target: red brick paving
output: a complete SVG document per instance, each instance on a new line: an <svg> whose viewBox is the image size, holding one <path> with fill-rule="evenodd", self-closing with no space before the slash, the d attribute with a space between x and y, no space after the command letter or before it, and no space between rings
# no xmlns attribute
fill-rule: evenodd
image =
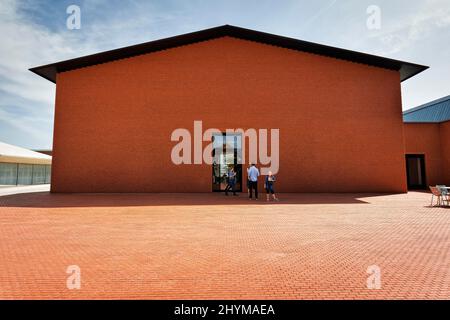
<svg viewBox="0 0 450 320"><path fill-rule="evenodd" d="M450 299L450 209L429 207L430 194L416 193L390 195L316 194L282 194L280 203L251 202L243 196L226 198L220 194L61 194L35 193L0 197L0 299L52 298L198 299ZM81 269L81 290L66 289L67 265L78 265ZM367 268L377 264L382 270L382 288L369 290L366 286Z"/></svg>

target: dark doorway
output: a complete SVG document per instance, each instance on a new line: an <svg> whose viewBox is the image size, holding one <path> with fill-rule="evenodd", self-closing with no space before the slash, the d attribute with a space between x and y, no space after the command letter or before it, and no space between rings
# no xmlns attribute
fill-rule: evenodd
<svg viewBox="0 0 450 320"><path fill-rule="evenodd" d="M236 181L235 190L238 192L242 192L242 135L240 134L219 133L214 135L212 139L213 143L213 147L212 184L212 190L217 192L224 191L227 185L227 173L230 168L233 167L236 173Z"/></svg>
<svg viewBox="0 0 450 320"><path fill-rule="evenodd" d="M426 189L425 163L424 155L420 154L407 154L406 157L407 181L408 189L412 190L416 189Z"/></svg>

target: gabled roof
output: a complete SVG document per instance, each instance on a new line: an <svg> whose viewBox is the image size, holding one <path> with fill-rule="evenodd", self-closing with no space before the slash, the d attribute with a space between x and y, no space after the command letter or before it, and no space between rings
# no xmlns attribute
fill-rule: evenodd
<svg viewBox="0 0 450 320"><path fill-rule="evenodd" d="M52 157L44 154L20 147L0 142L0 162L16 163L39 164L51 164Z"/></svg>
<svg viewBox="0 0 450 320"><path fill-rule="evenodd" d="M403 113L403 118L404 122L411 123L438 123L450 120L450 95L445 97L444 97L405 111Z"/></svg>
<svg viewBox="0 0 450 320"><path fill-rule="evenodd" d="M225 25L158 40L112 50L55 63L32 68L29 70L55 83L57 73L116 60L167 49L226 36L268 44L285 48L327 56L331 57L399 71L402 82L403 81L427 69L427 66L420 65L349 50L324 45L262 32L229 25Z"/></svg>

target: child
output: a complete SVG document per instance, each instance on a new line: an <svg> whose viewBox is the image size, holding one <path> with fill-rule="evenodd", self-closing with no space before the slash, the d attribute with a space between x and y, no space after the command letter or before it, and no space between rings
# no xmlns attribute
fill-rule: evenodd
<svg viewBox="0 0 450 320"><path fill-rule="evenodd" d="M225 193L228 197L228 191L232 191L234 196L236 196L235 186L236 182L236 172L235 172L233 167L230 167L230 168L227 174L227 183L228 181L225 191Z"/></svg>
<svg viewBox="0 0 450 320"><path fill-rule="evenodd" d="M274 190L274 183L276 180L275 176L273 175L271 171L269 171L268 174L265 179L265 185L264 185L266 192L267 201L269 201L270 195L271 192L273 198L275 201L279 201L279 200L276 196Z"/></svg>

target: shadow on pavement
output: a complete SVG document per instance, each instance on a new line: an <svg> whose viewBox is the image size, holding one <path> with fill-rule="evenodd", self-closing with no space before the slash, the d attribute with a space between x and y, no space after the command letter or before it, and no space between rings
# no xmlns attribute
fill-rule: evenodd
<svg viewBox="0 0 450 320"><path fill-rule="evenodd" d="M386 195L378 193L292 193L278 194L280 201L278 202L271 201L266 203L266 197L265 193L260 193L258 201L248 199L247 193L241 193L236 196L226 196L222 193L106 193L65 193L53 194L49 192L36 192L34 193L8 195L0 197L0 207L33 207L37 208L92 207L116 207L139 206L194 206L203 205L207 206L222 205L284 205L307 204L366 204L369 202L359 199L370 197Z"/></svg>

